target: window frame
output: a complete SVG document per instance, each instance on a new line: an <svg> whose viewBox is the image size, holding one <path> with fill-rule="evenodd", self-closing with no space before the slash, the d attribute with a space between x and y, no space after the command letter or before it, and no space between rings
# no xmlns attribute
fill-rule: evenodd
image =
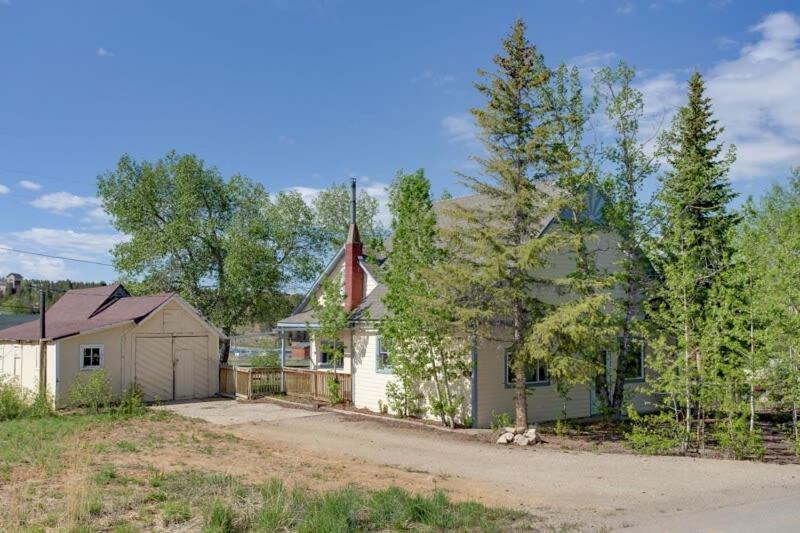
<svg viewBox="0 0 800 533"><path fill-rule="evenodd" d="M345 349L344 351L345 345L340 339L335 341L319 341L317 344L318 351L316 359L317 359L317 368L326 369L331 369L340 370L344 369ZM323 350L323 345L325 344L341 345L342 351L342 357L339 364L335 365L331 362L322 362Z"/></svg>
<svg viewBox="0 0 800 533"><path fill-rule="evenodd" d="M383 349L381 338L380 336L376 336L376 352L375 354L376 358L375 369L377 373L388 374L393 374L393 369L390 360L389 355L389 351ZM381 356L382 354L386 354L385 362L382 363L383 360Z"/></svg>
<svg viewBox="0 0 800 533"><path fill-rule="evenodd" d="M550 377L546 367L546 363L537 360L536 365L536 370L537 380L533 381L525 381L526 388L542 387L546 387L551 385ZM509 366L509 349L506 349L504 353L504 383L506 388L513 388L516 384L509 379L511 369ZM546 372L546 379L543 380L539 379L541 372Z"/></svg>
<svg viewBox="0 0 800 533"><path fill-rule="evenodd" d="M640 371L638 376L627 377L623 376L624 383L643 383L646 379L646 367L645 363L646 347L646 343L644 338L639 336L631 336L631 342L639 344L639 367ZM617 370L619 371L620 364L622 360L622 336L619 339L619 350L617 360Z"/></svg>
<svg viewBox="0 0 800 533"><path fill-rule="evenodd" d="M79 348L79 356L80 370L82 371L86 370L88 371L100 369L104 368L104 344L81 344ZM98 349L99 365L85 365L84 360L85 362L84 351L87 349Z"/></svg>

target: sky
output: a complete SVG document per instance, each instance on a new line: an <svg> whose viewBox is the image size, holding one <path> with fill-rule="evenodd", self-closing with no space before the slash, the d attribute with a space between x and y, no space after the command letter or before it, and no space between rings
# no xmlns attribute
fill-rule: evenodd
<svg viewBox="0 0 800 533"><path fill-rule="evenodd" d="M800 162L800 7L796 1L758 0L568 0L548 2L266 0L262 1L73 1L0 0L0 246L110 264L109 248L121 241L95 197L97 176L113 168L124 152L137 159L156 160L170 150L196 154L228 176L239 172L263 183L271 192L296 188L309 199L320 189L351 178L386 204L386 187L398 170L424 168L436 192L462 193L458 172L475 173L470 157L481 150L468 109L483 104L473 85L479 68L487 68L514 20L521 16L528 25L528 36L552 66L563 62L579 66L588 81L592 70L623 59L638 70L636 82L646 98L645 137L664 127L685 97L685 81L694 68L703 73L727 142L736 144L738 159L730 174L737 192L758 197L774 183L781 183ZM32 278L114 281L118 276L113 267L0 251L0 273L15 271Z"/></svg>

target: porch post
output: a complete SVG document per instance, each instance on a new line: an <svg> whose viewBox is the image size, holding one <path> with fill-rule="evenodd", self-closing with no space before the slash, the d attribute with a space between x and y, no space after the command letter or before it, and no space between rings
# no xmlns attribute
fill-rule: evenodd
<svg viewBox="0 0 800 533"><path fill-rule="evenodd" d="M285 385L285 378L284 374L285 362L285 330L280 329L280 346L281 351L280 355L281 373L280 372L281 381L280 385L282 394L286 392Z"/></svg>

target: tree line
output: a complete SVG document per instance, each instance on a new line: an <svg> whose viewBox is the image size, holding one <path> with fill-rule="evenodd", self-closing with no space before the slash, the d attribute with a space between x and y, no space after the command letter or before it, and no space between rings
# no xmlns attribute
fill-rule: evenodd
<svg viewBox="0 0 800 533"><path fill-rule="evenodd" d="M525 35L525 23L517 21L490 70L482 70L476 88L485 100L484 106L472 110L485 150L474 158L481 172L461 177L467 186L486 200L479 205L455 202L434 203L425 173L399 174L390 189L393 243L386 269L388 319L381 325L382 340L392 346L392 364L398 379L387 392L394 410L405 415L428 408L449 425L467 422L457 414L464 399L457 393L475 341L489 339L505 342L515 396L514 422L518 429L527 427L530 391L524 384L543 370L565 400L573 386L586 383L597 392L598 410L619 419L626 414L626 378L635 370L648 378L641 388L658 414L643 418L630 411L637 425L632 436L639 444L684 452L703 449L709 440L747 455L760 447L757 403L790 413L795 441L800 383L798 257L800 250L800 170L796 169L787 186L775 186L764 197L735 208L729 173L736 151L719 140L722 133L699 71L688 79L686 100L652 147L641 135L645 101L635 84L635 71L623 63L595 71L590 90L585 92L578 69L562 65L552 69ZM557 280L542 274L559 253L570 256L571 272ZM599 264L603 235L613 234L616 259L613 266ZM647 198L642 189L648 181L657 183L656 193ZM605 130L600 142L586 134L589 128ZM434 381L433 390L424 391L421 384Z"/></svg>

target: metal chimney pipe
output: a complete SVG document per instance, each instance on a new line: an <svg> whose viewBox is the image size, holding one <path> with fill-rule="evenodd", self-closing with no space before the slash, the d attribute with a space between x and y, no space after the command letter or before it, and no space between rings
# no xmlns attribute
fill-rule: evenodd
<svg viewBox="0 0 800 533"><path fill-rule="evenodd" d="M356 225L356 179L355 177L351 179L351 197L350 204L351 224Z"/></svg>

